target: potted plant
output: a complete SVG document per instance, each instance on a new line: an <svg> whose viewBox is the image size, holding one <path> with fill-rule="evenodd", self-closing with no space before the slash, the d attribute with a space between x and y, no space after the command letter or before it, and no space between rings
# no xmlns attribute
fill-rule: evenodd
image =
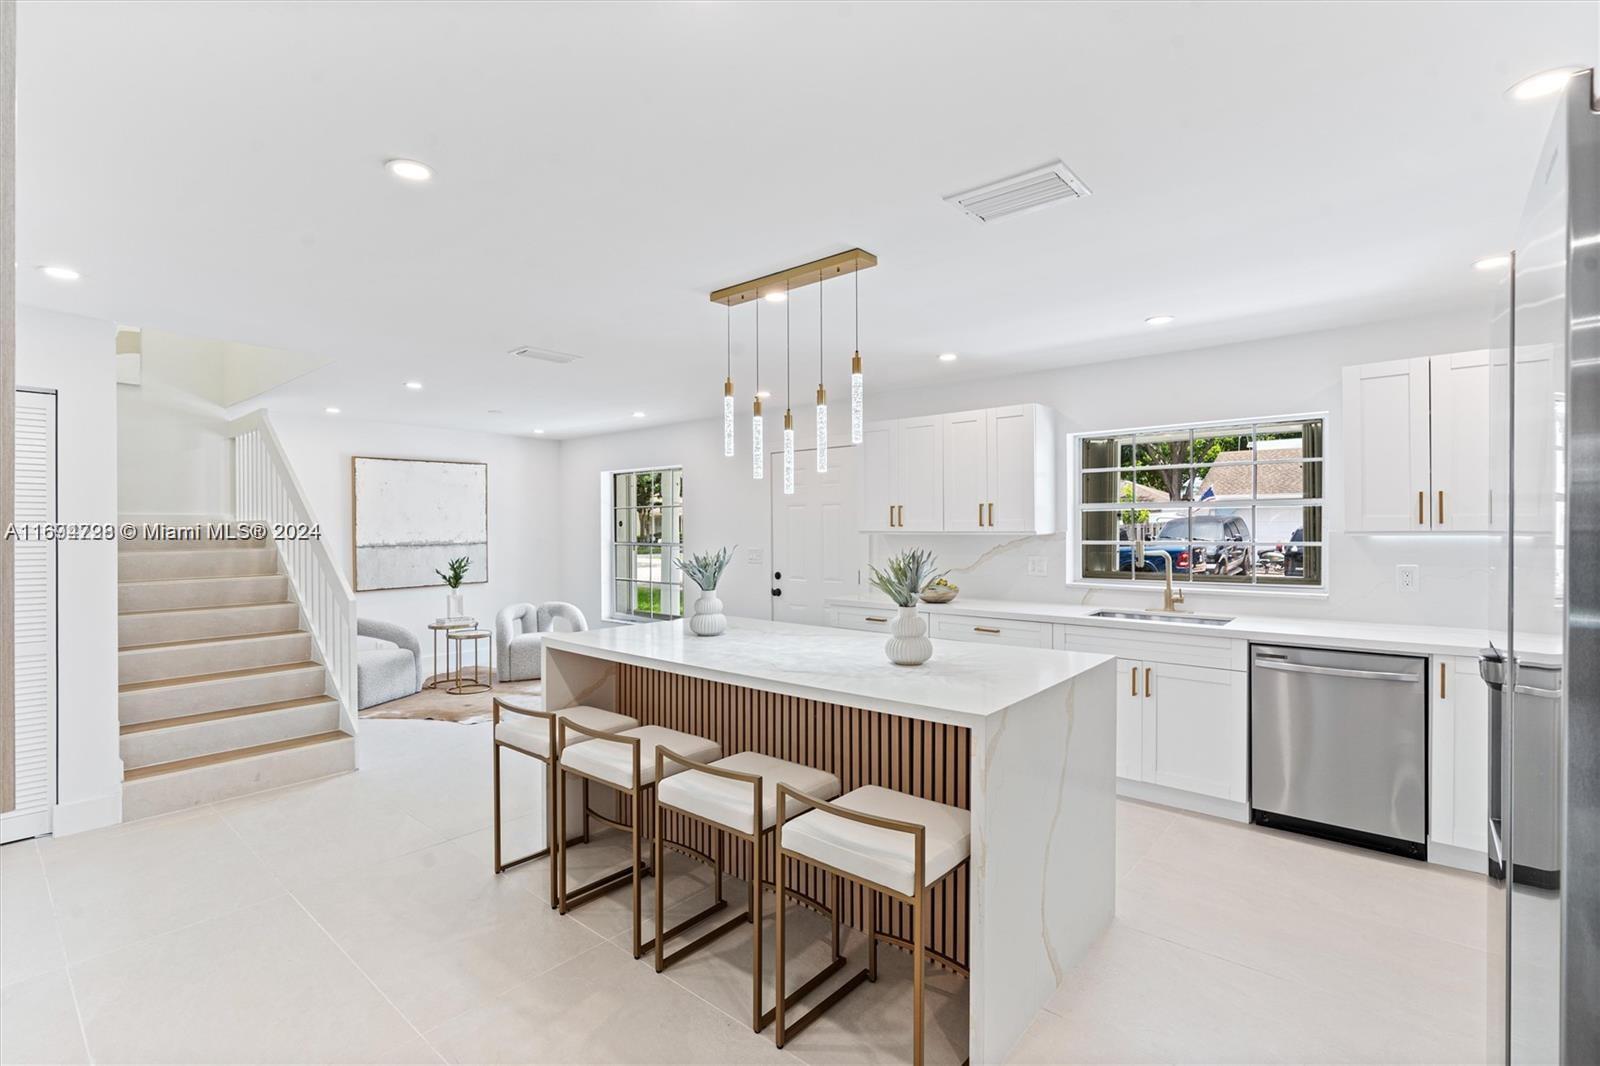
<svg viewBox="0 0 1600 1066"><path fill-rule="evenodd" d="M702 590L695 602L688 623L690 629L696 636L715 636L725 632L726 622L722 603L716 594L717 584L732 558L733 550L725 547L712 554L696 554L685 559L681 554L677 560L678 567Z"/></svg>
<svg viewBox="0 0 1600 1066"><path fill-rule="evenodd" d="M469 557L460 557L447 561L448 573L439 570L435 571L451 591L447 595L447 606L446 617L451 619L463 617L465 613L464 606L464 596L459 590L470 565Z"/></svg>
<svg viewBox="0 0 1600 1066"><path fill-rule="evenodd" d="M926 635L926 623L916 610L919 596L933 581L943 576L934 572L935 562L933 553L917 547L888 558L884 570L869 565L871 585L884 593L898 608L897 615L890 627L891 635L884 648L889 660L897 665L920 665L930 658L933 650L931 642Z"/></svg>

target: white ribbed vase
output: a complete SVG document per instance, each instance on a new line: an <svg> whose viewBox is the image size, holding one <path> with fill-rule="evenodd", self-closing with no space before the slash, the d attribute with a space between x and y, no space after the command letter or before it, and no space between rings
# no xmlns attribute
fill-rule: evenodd
<svg viewBox="0 0 1600 1066"><path fill-rule="evenodd" d="M715 590L703 590L695 601L688 623L690 629L695 635L705 637L720 635L726 630L726 617L723 612L723 604L717 596Z"/></svg>
<svg viewBox="0 0 1600 1066"><path fill-rule="evenodd" d="M915 607L899 607L895 618L890 627L891 635L884 646L888 660L897 665L915 666L923 664L931 657L933 650L932 642L926 635L926 621L920 616Z"/></svg>

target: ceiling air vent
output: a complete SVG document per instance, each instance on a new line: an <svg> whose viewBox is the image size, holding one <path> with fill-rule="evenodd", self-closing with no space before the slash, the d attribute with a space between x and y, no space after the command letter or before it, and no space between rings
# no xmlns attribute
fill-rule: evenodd
<svg viewBox="0 0 1600 1066"><path fill-rule="evenodd" d="M1040 208L1056 202L1086 197L1091 193L1089 189L1062 161L1058 160L1042 167L967 191L945 197L946 201L980 222L988 222Z"/></svg>
<svg viewBox="0 0 1600 1066"><path fill-rule="evenodd" d="M524 345L509 349L508 355L556 364L568 364L583 358L578 355L561 351Z"/></svg>

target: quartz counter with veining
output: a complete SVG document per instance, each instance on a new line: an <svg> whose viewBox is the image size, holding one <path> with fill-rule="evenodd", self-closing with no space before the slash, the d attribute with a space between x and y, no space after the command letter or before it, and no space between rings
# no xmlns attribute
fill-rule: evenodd
<svg viewBox="0 0 1600 1066"><path fill-rule="evenodd" d="M695 638L681 620L545 636L544 691L547 708L592 704L664 724L696 720L719 732L725 755L748 748L839 772L847 788L867 783L901 787L970 808L972 833L960 946L970 971L969 1050L973 1063L1002 1061L1069 970L1112 919L1115 885L1115 666L1110 656L935 641L933 658L919 667L888 663L882 635L732 617L721 637ZM845 729L865 712L879 723L906 720L902 728ZM850 745L876 743L870 760Z"/></svg>

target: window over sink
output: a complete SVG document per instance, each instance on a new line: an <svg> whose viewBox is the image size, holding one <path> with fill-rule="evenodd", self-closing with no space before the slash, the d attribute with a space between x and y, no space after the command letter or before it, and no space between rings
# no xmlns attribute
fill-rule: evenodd
<svg viewBox="0 0 1600 1066"><path fill-rule="evenodd" d="M1301 590L1323 586L1323 419L1317 415L1201 423L1078 435L1076 439L1078 478L1077 577L1096 582L1164 583L1169 573L1174 583Z"/></svg>

